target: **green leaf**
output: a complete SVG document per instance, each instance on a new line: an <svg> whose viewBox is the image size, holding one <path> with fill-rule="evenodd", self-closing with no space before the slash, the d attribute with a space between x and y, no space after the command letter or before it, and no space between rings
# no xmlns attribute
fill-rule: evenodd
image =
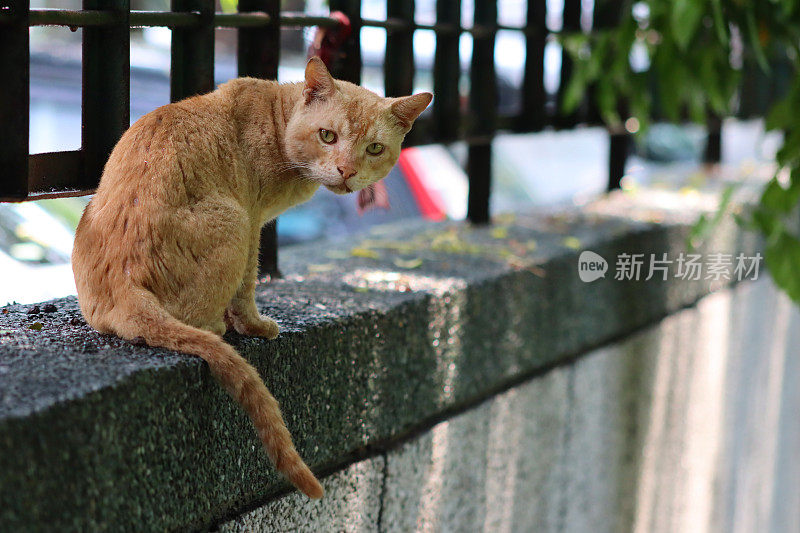
<svg viewBox="0 0 800 533"><path fill-rule="evenodd" d="M700 124L706 120L706 101L705 94L703 91L695 89L696 90L687 91L689 96L688 99L688 106L689 116L693 122Z"/></svg>
<svg viewBox="0 0 800 533"><path fill-rule="evenodd" d="M377 259L381 256L375 251L367 248L359 247L355 247L350 250L350 255L354 257L368 258L373 259Z"/></svg>
<svg viewBox="0 0 800 533"><path fill-rule="evenodd" d="M718 39L723 46L728 46L728 27L723 18L722 9L720 0L711 0L714 22L714 26L716 30Z"/></svg>
<svg viewBox="0 0 800 533"><path fill-rule="evenodd" d="M773 240L768 243L765 252L765 261L775 283L795 302L800 304L800 277L798 273L800 269L800 241L795 237L784 230Z"/></svg>
<svg viewBox="0 0 800 533"><path fill-rule="evenodd" d="M586 81L583 73L583 69L580 67L574 70L564 94L562 104L562 111L567 114L571 113L576 109L583 99L586 91Z"/></svg>
<svg viewBox="0 0 800 533"><path fill-rule="evenodd" d="M752 49L759 65L765 72L769 72L770 70L769 64L759 38L759 35L753 8L745 9L746 15L747 31Z"/></svg>
<svg viewBox="0 0 800 533"><path fill-rule="evenodd" d="M220 0L220 4L224 13L233 13L237 11L238 4L238 0Z"/></svg>
<svg viewBox="0 0 800 533"><path fill-rule="evenodd" d="M786 132L784 139L783 144L776 154L776 159L779 165L785 167L795 167L800 161L800 129L791 129Z"/></svg>
<svg viewBox="0 0 800 533"><path fill-rule="evenodd" d="M589 49L591 54L584 60L587 67L586 76L587 81L592 81L597 79L605 74L605 64L609 59L613 59L611 52L610 44L612 36L609 32L600 31Z"/></svg>
<svg viewBox="0 0 800 533"><path fill-rule="evenodd" d="M751 231L756 231L757 229L753 224L751 219L743 214L737 213L733 213L733 217L737 225L746 230Z"/></svg>
<svg viewBox="0 0 800 533"><path fill-rule="evenodd" d="M753 210L750 223L757 228L761 233L769 239L772 235L778 234L782 230L783 226L778 216L776 216L773 212L759 208Z"/></svg>
<svg viewBox="0 0 800 533"><path fill-rule="evenodd" d="M696 222L690 228L686 246L691 250L695 250L710 232L710 223L708 218L705 214L701 214Z"/></svg>
<svg viewBox="0 0 800 533"><path fill-rule="evenodd" d="M652 97L649 85L649 73L635 73L631 80L631 89L630 106L631 114L639 120L639 131L636 135L643 135L648 130L652 104Z"/></svg>
<svg viewBox="0 0 800 533"><path fill-rule="evenodd" d="M691 40L696 35L699 24L702 18L704 2L692 0L674 0L671 15L671 27L674 39L679 49L686 51Z"/></svg>
<svg viewBox="0 0 800 533"><path fill-rule="evenodd" d="M726 67L722 67L715 61L715 57L710 53L703 53L700 58L700 66L697 73L702 84L702 89L701 93L706 96L713 110L720 115L724 114L728 109L728 101L729 95L726 95L720 79L721 71Z"/></svg>
<svg viewBox="0 0 800 533"><path fill-rule="evenodd" d="M415 269L419 267L423 264L423 260L420 258L415 258L406 260L399 258L395 258L393 261L394 264L400 268L407 269Z"/></svg>
<svg viewBox="0 0 800 533"><path fill-rule="evenodd" d="M787 98L783 98L772 106L767 115L765 122L765 128L767 131L781 129L785 128L791 121L793 117L791 113L792 107L792 102Z"/></svg>
<svg viewBox="0 0 800 533"><path fill-rule="evenodd" d="M706 240L722 221L730 206L733 195L739 185L730 184L723 189L718 207L710 219L706 214L701 214L697 221L690 229L688 240L688 247L693 249L698 247L702 242Z"/></svg>
<svg viewBox="0 0 800 533"><path fill-rule="evenodd" d="M683 67L676 58L674 49L661 49L654 58L653 65L655 68L658 85L658 95L662 110L666 118L673 121L677 121L679 117L680 107L680 98L686 81Z"/></svg>
<svg viewBox="0 0 800 533"><path fill-rule="evenodd" d="M788 188L783 188L775 177L767 185L762 194L760 201L760 205L764 208L780 214L788 214L795 208L800 200L800 179L794 179Z"/></svg>
<svg viewBox="0 0 800 533"><path fill-rule="evenodd" d="M720 221L727 210L730 205L733 195L739 185L737 184L729 184L723 189L717 213L715 215L715 220Z"/></svg>
<svg viewBox="0 0 800 533"><path fill-rule="evenodd" d="M559 41L562 47L571 55L573 59L579 59L581 50L588 44L588 35L581 33L571 33L560 36Z"/></svg>
<svg viewBox="0 0 800 533"><path fill-rule="evenodd" d="M607 80L603 79L598 83L596 95L598 107L604 122L614 127L621 124L621 120L617 111L617 95L611 83Z"/></svg>
<svg viewBox="0 0 800 533"><path fill-rule="evenodd" d="M504 239L508 237L508 227L504 226L499 226L492 228L491 233L492 238L497 239Z"/></svg>

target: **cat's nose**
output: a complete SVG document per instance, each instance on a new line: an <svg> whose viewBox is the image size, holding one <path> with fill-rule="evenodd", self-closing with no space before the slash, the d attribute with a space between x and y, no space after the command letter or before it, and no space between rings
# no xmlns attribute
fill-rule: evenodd
<svg viewBox="0 0 800 533"><path fill-rule="evenodd" d="M356 174L357 172L356 170L351 167L345 166L337 166L337 169L345 181Z"/></svg>

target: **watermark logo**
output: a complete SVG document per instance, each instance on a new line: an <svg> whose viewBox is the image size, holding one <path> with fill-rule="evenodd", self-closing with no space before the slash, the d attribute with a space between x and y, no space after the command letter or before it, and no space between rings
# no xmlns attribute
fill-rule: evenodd
<svg viewBox="0 0 800 533"><path fill-rule="evenodd" d="M578 271L581 281L586 282L592 282L600 278L604 278L605 274L608 270L608 262L601 256L594 252L586 250L580 254L578 262Z"/></svg>
<svg viewBox="0 0 800 533"><path fill-rule="evenodd" d="M667 253L655 254L633 253L621 253L616 256L613 279L619 281L648 281L654 278L666 281L671 278L692 281L708 280L716 282L751 280L758 279L763 258L759 252L754 255L715 253L705 255L681 252L677 257L670 258ZM581 281L589 283L604 277L609 269L607 261L597 253L587 250L580 254L578 262L578 273Z"/></svg>

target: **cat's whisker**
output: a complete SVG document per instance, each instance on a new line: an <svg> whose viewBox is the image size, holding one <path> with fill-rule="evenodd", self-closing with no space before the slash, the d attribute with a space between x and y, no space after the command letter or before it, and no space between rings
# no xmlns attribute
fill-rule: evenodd
<svg viewBox="0 0 800 533"><path fill-rule="evenodd" d="M304 163L300 162L287 162L289 163L284 163L278 166L278 171L297 170L314 170L311 164Z"/></svg>
<svg viewBox="0 0 800 533"><path fill-rule="evenodd" d="M302 172L291 173L290 177L294 180L305 182L311 182L315 181L306 173L301 171L308 171L308 173L313 173L314 167L310 164L299 162L293 162L289 163L285 163L279 166L277 170L282 173L292 170L298 170Z"/></svg>

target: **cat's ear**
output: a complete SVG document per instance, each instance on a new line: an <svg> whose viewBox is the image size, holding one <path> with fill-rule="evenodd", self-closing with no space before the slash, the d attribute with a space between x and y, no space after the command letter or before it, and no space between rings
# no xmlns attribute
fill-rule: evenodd
<svg viewBox="0 0 800 533"><path fill-rule="evenodd" d="M306 66L305 73L305 86L303 90L303 96L307 104L315 100L323 100L334 93L335 87L333 79L322 60L315 56L310 58Z"/></svg>
<svg viewBox="0 0 800 533"><path fill-rule="evenodd" d="M391 106L391 110L393 114L398 120L401 127L408 130L419 115L425 110L432 100L433 96L432 93L424 92L408 96L395 99Z"/></svg>

